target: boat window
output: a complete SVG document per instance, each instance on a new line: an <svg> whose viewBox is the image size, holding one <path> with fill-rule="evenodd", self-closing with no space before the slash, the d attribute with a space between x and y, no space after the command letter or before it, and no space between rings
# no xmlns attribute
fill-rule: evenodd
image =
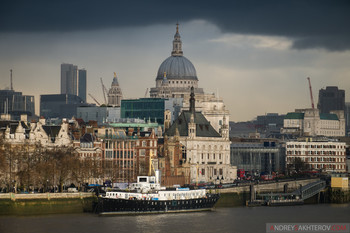
<svg viewBox="0 0 350 233"><path fill-rule="evenodd" d="M139 182L147 182L147 178L143 177L139 177Z"/></svg>

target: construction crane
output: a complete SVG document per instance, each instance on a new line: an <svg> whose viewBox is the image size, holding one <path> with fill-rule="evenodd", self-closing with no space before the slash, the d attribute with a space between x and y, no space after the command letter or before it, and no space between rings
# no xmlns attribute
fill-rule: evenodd
<svg viewBox="0 0 350 233"><path fill-rule="evenodd" d="M307 77L307 79L309 83L310 96L311 98L312 109L314 109L314 102L313 98L312 89L311 82L309 77Z"/></svg>
<svg viewBox="0 0 350 233"><path fill-rule="evenodd" d="M147 88L145 93L144 98L147 98L148 92L148 88Z"/></svg>
<svg viewBox="0 0 350 233"><path fill-rule="evenodd" d="M89 93L88 95L100 106L100 104L93 95Z"/></svg>
<svg viewBox="0 0 350 233"><path fill-rule="evenodd" d="M103 83L102 77L100 78L101 82L102 88L104 100L105 101L105 105L107 105L106 93L108 92L106 88Z"/></svg>

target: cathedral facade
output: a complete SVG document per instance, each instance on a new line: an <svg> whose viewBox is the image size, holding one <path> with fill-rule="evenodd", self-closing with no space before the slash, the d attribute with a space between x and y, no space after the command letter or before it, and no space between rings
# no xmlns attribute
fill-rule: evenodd
<svg viewBox="0 0 350 233"><path fill-rule="evenodd" d="M205 183L209 182L216 183L232 183L237 177L237 167L230 165L230 145L228 125L224 124L221 126L220 133L217 132L202 113L196 110L195 106L194 89L193 87L190 96L190 105L189 110L184 110L171 126L165 131L165 142L179 142L179 146L181 150L176 157L176 153L169 150L165 153L165 157L169 157L170 167L170 172L174 175L183 175L188 183ZM181 166L177 167L179 163Z"/></svg>
<svg viewBox="0 0 350 233"><path fill-rule="evenodd" d="M229 111L225 109L225 106L222 98L212 93L205 93L203 89L198 86L199 81L197 76L195 67L190 60L183 56L182 43L179 31L179 26L177 23L176 32L172 43L173 47L171 54L172 55L163 61L158 70L156 80L156 87L150 89L150 98L183 98L183 110L189 110L189 102L191 91L191 87L193 87L196 98L196 110L201 111L217 132L219 132L223 124L229 125Z"/></svg>

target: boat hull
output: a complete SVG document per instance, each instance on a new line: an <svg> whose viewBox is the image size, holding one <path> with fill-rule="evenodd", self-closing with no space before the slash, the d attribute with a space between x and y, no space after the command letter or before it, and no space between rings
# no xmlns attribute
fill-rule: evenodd
<svg viewBox="0 0 350 233"><path fill-rule="evenodd" d="M209 194L204 198L202 198L183 200L132 200L100 197L97 209L97 212L101 215L123 215L146 214L154 214L173 213L192 212L203 211L207 211L212 209L219 198L219 194Z"/></svg>

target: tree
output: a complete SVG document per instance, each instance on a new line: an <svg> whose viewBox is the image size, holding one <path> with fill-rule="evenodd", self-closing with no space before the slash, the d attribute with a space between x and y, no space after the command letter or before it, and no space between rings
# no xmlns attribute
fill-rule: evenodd
<svg viewBox="0 0 350 233"><path fill-rule="evenodd" d="M1 137L0 146L0 161L1 159L0 171L2 179L2 184L6 186L8 191L12 191L16 184L16 175L18 159L18 151L14 148L15 146L8 143L2 138Z"/></svg>

